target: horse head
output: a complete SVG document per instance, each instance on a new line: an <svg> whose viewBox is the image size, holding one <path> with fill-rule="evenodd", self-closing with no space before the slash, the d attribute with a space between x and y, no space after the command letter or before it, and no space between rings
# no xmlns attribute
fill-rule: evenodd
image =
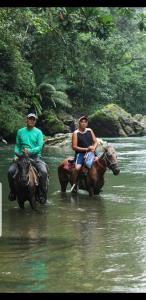
<svg viewBox="0 0 146 300"><path fill-rule="evenodd" d="M31 165L31 161L30 161L29 157L27 157L23 155L20 156L19 154L19 157L17 161L18 170L19 176L19 178L21 185L26 186L28 185L29 179L29 170Z"/></svg>
<svg viewBox="0 0 146 300"><path fill-rule="evenodd" d="M114 146L108 145L104 148L103 158L106 166L107 167L112 170L112 171L114 175L118 175L120 171L119 165L118 164L117 155L115 149L112 147Z"/></svg>

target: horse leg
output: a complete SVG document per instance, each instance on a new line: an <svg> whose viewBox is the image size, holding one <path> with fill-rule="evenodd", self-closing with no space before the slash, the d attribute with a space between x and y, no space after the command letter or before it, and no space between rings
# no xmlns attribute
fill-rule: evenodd
<svg viewBox="0 0 146 300"><path fill-rule="evenodd" d="M21 209L24 209L24 199L23 201L22 196L18 196L17 194L17 200L18 204Z"/></svg>
<svg viewBox="0 0 146 300"><path fill-rule="evenodd" d="M93 178L90 178L89 176L89 172L86 179L86 185L88 193L89 191L89 196L94 196L94 182Z"/></svg>
<svg viewBox="0 0 146 300"><path fill-rule="evenodd" d="M62 180L60 183L61 187L61 192L66 192L67 185L68 183L68 179L64 180L66 179Z"/></svg>
<svg viewBox="0 0 146 300"><path fill-rule="evenodd" d="M68 176L62 172L62 166L59 166L58 169L58 174L59 180L61 187L61 192L66 192L67 185L69 181ZM64 170L63 170L64 172L66 171Z"/></svg>
<svg viewBox="0 0 146 300"><path fill-rule="evenodd" d="M102 188L104 184L104 179L103 178L98 182L100 183L96 184L94 191L95 196L96 195L99 194L102 190Z"/></svg>
<svg viewBox="0 0 146 300"><path fill-rule="evenodd" d="M17 187L15 187L16 197L17 202L20 208L23 209L24 209L24 196L20 190L19 191Z"/></svg>
<svg viewBox="0 0 146 300"><path fill-rule="evenodd" d="M35 189L31 187L33 189L29 190L29 199L30 205L32 209L36 210L36 200L37 202L36 195L36 190Z"/></svg>
<svg viewBox="0 0 146 300"><path fill-rule="evenodd" d="M100 189L96 187L96 189L94 191L94 195L98 195L99 194L101 190Z"/></svg>
<svg viewBox="0 0 146 300"><path fill-rule="evenodd" d="M94 190L92 186L88 187L89 196L94 196Z"/></svg>
<svg viewBox="0 0 146 300"><path fill-rule="evenodd" d="M30 203L31 208L35 210L36 210L36 200L34 194L29 201Z"/></svg>
<svg viewBox="0 0 146 300"><path fill-rule="evenodd" d="M36 201L39 202L39 188L40 187L36 186L35 197Z"/></svg>

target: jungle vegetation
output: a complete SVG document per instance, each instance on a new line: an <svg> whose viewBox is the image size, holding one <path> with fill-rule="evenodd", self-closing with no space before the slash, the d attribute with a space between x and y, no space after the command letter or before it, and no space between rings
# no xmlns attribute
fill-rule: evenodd
<svg viewBox="0 0 146 300"><path fill-rule="evenodd" d="M134 114L139 113L146 114L146 8L106 7L19 7L15 8L11 7L0 7L0 134L7 136L13 136L18 128L23 125L26 113L30 111L35 111L40 118L57 119L59 114L65 112L77 117L80 111L91 115L96 110L110 103L114 103L122 107L128 112Z"/></svg>

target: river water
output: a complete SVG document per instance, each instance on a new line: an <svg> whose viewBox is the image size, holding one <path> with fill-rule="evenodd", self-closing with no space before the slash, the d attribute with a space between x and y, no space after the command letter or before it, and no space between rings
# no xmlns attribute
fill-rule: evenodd
<svg viewBox="0 0 146 300"><path fill-rule="evenodd" d="M146 292L146 137L137 137L133 138L111 138L105 139L114 146L117 152L121 173L115 177L109 169L105 175L105 184L101 194L92 198L85 192L81 191L77 197L73 197L68 189L65 197L61 197L60 187L57 175L57 167L60 161L72 153L70 147L44 149L44 157L49 166L50 174L50 179L48 195L49 202L47 206L39 206L38 212L32 211L28 202L24 211L19 208L17 202L8 202L8 191L7 172L13 153L14 146L4 146L0 148L0 180L2 184L2 204L3 210L2 221L2 237L0 237L0 292L61 292L65 293L72 292L96 293L101 292Z"/></svg>

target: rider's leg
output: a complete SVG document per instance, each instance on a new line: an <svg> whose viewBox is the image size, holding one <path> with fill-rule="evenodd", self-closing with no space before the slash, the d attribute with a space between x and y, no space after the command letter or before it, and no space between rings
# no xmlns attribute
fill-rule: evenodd
<svg viewBox="0 0 146 300"><path fill-rule="evenodd" d="M75 167L72 172L72 185L71 192L77 192L77 188L78 180L79 173L82 166L83 165L77 164L75 164Z"/></svg>
<svg viewBox="0 0 146 300"><path fill-rule="evenodd" d="M47 200L47 190L48 182L47 184L48 177L48 173L47 169L46 164L45 162L38 158L37 158L35 162L35 167L37 170L39 174L39 195L40 201L41 203L45 203Z"/></svg>
<svg viewBox="0 0 146 300"><path fill-rule="evenodd" d="M9 196L9 200L12 201L16 200L16 196L15 192L14 181L13 177L16 172L17 168L17 167L16 163L14 163L9 167L8 174L8 179L10 191Z"/></svg>
<svg viewBox="0 0 146 300"><path fill-rule="evenodd" d="M76 192L77 190L77 186L79 173L83 164L84 158L84 153L80 153L76 155L75 158L75 167L72 172L72 185L71 192Z"/></svg>

